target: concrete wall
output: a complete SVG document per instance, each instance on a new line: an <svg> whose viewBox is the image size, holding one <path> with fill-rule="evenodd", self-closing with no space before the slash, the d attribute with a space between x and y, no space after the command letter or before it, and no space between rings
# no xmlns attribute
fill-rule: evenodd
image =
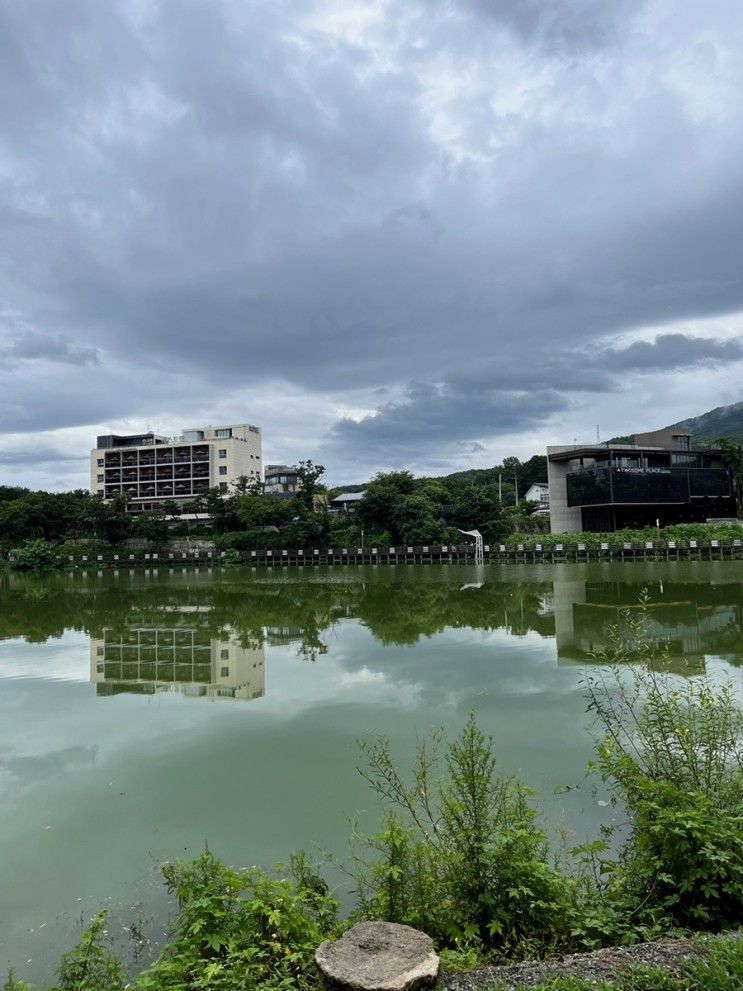
<svg viewBox="0 0 743 991"><path fill-rule="evenodd" d="M568 507L566 482L567 464L563 462L554 462L549 460L550 452L564 451L566 447L548 447L548 476L550 507L550 531L557 534L566 533L577 533L582 531L582 515L580 507Z"/></svg>

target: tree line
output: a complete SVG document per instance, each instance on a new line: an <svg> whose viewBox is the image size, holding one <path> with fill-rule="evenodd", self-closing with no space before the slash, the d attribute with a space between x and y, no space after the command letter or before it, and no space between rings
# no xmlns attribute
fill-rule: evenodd
<svg viewBox="0 0 743 991"><path fill-rule="evenodd" d="M525 463L509 457L500 467L456 473L443 478L416 478L409 470L380 473L370 481L353 514L336 515L328 507L334 493L324 484L325 468L306 459L296 466L302 489L288 498L266 497L262 483L241 477L227 492L214 486L186 504L166 500L154 511L131 514L126 495L107 500L83 490L48 492L0 485L0 549L4 555L30 541L61 542L95 542L115 546L129 539L141 539L158 546L173 536L189 535L196 530L193 514L202 514L210 519L207 529L222 548L251 549L266 547L373 543L383 545L457 542L459 529L480 529L486 539L495 540L514 532L534 532L540 529L540 519L534 516L535 505L516 500L516 485L523 494L533 482L546 479L546 458L537 455Z"/></svg>

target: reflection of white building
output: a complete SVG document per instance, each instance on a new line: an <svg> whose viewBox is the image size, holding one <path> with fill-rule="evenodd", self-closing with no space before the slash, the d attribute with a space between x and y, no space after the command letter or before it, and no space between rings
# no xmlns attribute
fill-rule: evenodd
<svg viewBox="0 0 743 991"><path fill-rule="evenodd" d="M208 629L185 625L164 627L134 626L121 630L105 629L101 639L91 639L91 682L97 685L97 695L113 695L121 693L152 694L171 691L192 697L233 698L247 700L262 697L265 693L265 653L262 646L256 649L243 647L236 632L227 628L222 639L214 639Z"/></svg>

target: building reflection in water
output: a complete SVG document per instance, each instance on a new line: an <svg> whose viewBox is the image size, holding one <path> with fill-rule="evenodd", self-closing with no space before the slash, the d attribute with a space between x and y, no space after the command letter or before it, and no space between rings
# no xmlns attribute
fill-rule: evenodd
<svg viewBox="0 0 743 991"><path fill-rule="evenodd" d="M171 626L134 625L121 629L104 629L102 639L91 639L91 682L95 684L97 696L111 696L123 693L151 695L163 692L176 692L189 697L226 698L245 700L257 699L265 695L265 652L263 647L245 648L234 628L227 627L219 631L218 639L208 627L187 624L176 620Z"/></svg>
<svg viewBox="0 0 743 991"><path fill-rule="evenodd" d="M666 651L672 669L680 673L704 670L706 656L713 655L736 665L740 664L743 621L743 599L740 586L733 584L685 585L681 583L651 584L648 590L650 598L646 608L646 626L643 639ZM554 617L558 659L562 662L584 662L609 645L611 627L622 629L628 615L637 616L641 586L628 583L561 581L554 584Z"/></svg>

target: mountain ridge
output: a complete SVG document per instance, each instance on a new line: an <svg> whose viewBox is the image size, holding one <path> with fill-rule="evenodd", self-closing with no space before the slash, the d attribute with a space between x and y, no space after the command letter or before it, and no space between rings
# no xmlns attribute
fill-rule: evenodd
<svg viewBox="0 0 743 991"><path fill-rule="evenodd" d="M667 429L676 429L690 432L694 442L705 441L713 441L724 436L743 441L743 401L735 403L718 407L696 416L690 417L672 424Z"/></svg>

